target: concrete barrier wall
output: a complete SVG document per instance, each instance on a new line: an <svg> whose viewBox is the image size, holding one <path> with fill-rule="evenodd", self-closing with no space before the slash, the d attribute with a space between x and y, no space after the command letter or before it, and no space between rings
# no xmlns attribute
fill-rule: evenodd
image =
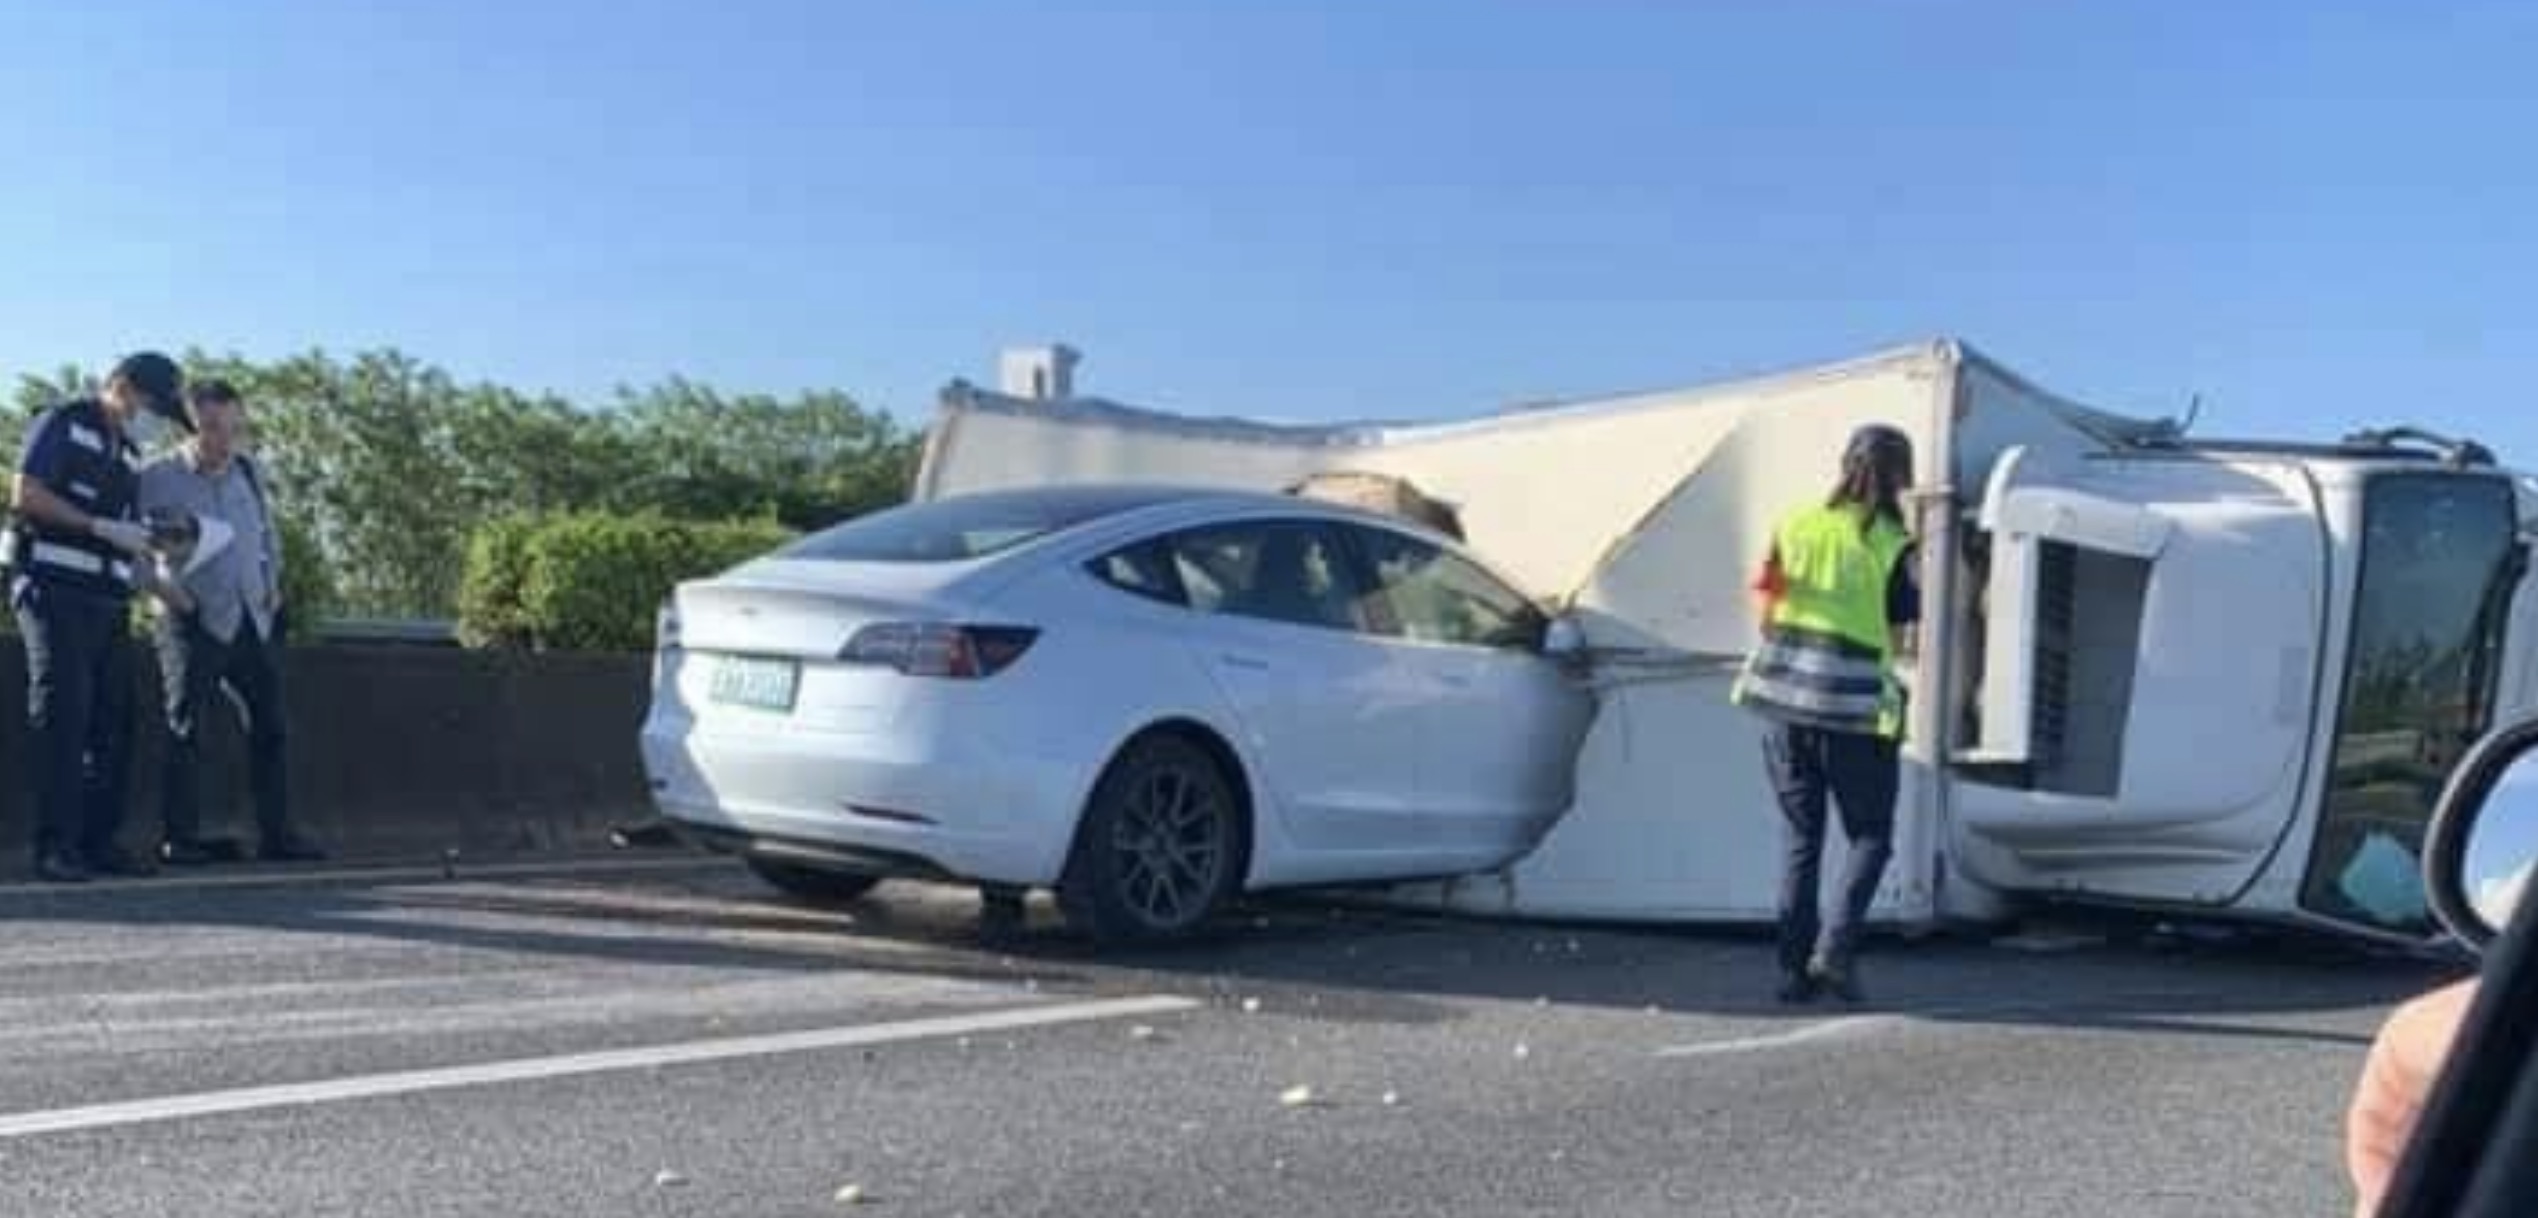
<svg viewBox="0 0 2538 1218"><path fill-rule="evenodd" d="M481 653L442 649L331 645L289 649L284 667L295 819L343 859L436 857L451 848L471 856L509 855L601 846L610 828L650 812L635 739L647 700L648 659L643 656ZM15 871L26 857L33 826L24 705L25 658L18 638L0 635L0 872ZM123 839L137 851L159 840L159 769L164 744L155 656L144 642L135 651L135 754ZM254 840L238 720L224 701L207 716L205 829Z"/></svg>

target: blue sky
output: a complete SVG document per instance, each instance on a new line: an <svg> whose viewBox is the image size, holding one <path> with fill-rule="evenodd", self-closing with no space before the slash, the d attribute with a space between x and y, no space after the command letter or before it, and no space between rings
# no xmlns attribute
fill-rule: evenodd
<svg viewBox="0 0 2538 1218"><path fill-rule="evenodd" d="M2319 435L2399 417L2482 433L2538 465L2538 301L2536 6L2439 4L1621 3L1096 4L437 0L433 3L0 0L0 165L0 376L149 343L272 354L393 344L467 376L586 396L680 372L736 389L835 386L913 418L951 375L988 379L1000 344L1060 336L1087 350L1086 389L1185 409L1294 418L1452 416L1518 399L1677 384L1835 357L1942 332L1966 336L2051 387L2113 406L2165 411L2202 392L2209 431Z"/></svg>

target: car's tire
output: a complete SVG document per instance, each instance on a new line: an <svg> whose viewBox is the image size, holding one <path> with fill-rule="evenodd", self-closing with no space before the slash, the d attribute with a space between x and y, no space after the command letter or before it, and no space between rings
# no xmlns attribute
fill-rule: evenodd
<svg viewBox="0 0 2538 1218"><path fill-rule="evenodd" d="M791 896L816 904L841 904L853 902L869 894L883 880L880 876L807 866L755 857L744 858L745 865L762 880Z"/></svg>
<svg viewBox="0 0 2538 1218"><path fill-rule="evenodd" d="M1137 739L1116 758L1100 780L1083 814L1057 894L1059 908L1070 927L1099 944L1155 943L1188 937L1239 891L1249 851L1249 828L1234 776L1205 748L1181 736L1161 732Z"/></svg>

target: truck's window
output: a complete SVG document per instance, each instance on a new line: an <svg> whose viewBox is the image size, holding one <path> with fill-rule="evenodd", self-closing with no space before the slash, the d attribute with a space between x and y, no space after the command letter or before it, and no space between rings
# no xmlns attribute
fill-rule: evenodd
<svg viewBox="0 0 2538 1218"><path fill-rule="evenodd" d="M2321 915L2411 934L2430 929L2418 875L2418 857L2430 812L2462 751L2490 726L2497 662L2519 565L2515 500L2509 482L2496 478L2435 474L2381 475L2366 490L2352 642L2326 800L2302 895L2302 904Z"/></svg>

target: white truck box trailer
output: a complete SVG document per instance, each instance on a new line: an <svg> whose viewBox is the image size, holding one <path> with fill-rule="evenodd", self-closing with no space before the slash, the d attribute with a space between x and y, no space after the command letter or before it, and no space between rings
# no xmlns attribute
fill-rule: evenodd
<svg viewBox="0 0 2538 1218"><path fill-rule="evenodd" d="M2030 898L2075 899L2315 924L2367 936L2415 938L2431 933L2412 868L2426 814L2460 748L2497 719L2538 704L2538 600L2523 588L2538 498L2479 447L2403 432L2326 445L2191 440L2176 423L2095 410L2049 394L1959 342L1943 341L1732 384L1517 409L1458 424L1295 426L1170 414L1097 400L1009 398L956 382L943 393L918 480L919 498L1045 483L1147 481L1365 495L1367 480L1395 480L1432 524L1441 512L1474 547L1588 632L1604 707L1578 759L1577 801L1536 851L1500 872L1395 888L1392 901L1480 914L1699 922L1768 920L1776 911L1780 826L1759 755L1760 722L1728 703L1727 686L1757 632L1747 588L1778 514L1827 490L1846 434L1872 420L1905 429L1921 461L1915 519L1927 615L1904 665L1913 696L1896 853L1872 916L1907 926L1998 918Z"/></svg>

